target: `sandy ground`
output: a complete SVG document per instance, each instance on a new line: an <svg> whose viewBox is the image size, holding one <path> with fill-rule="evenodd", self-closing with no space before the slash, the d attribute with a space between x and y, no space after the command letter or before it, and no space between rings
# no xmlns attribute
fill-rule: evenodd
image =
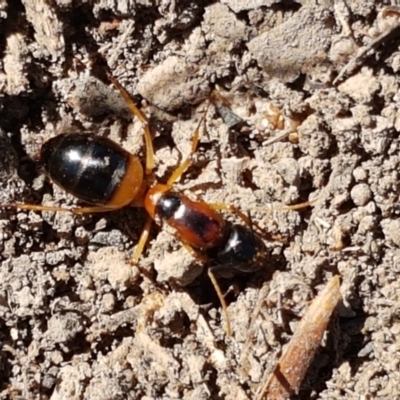
<svg viewBox="0 0 400 400"><path fill-rule="evenodd" d="M254 221L280 240L266 242L271 255L260 272L220 280L228 302L234 337L226 338L220 305L203 269L207 265L193 258L167 228L155 228L138 267L130 267L129 259L145 220L145 210L132 208L105 215L77 215L0 209L0 337L1 399L254 399L265 377L274 367L309 304L332 276L340 274L343 299L297 397L303 399L400 399L400 280L399 163L399 13L374 1L295 1L262 0L168 1L1 0L0 4L1 48L0 89L0 203L23 202L70 206L77 202L46 179L37 160L41 143L63 131L84 131L108 136L143 158L142 125L131 118L118 94L105 77L106 64L151 120L159 181L165 181L189 151L190 141L211 90L215 88L231 102L230 111L243 120L231 128L211 106L195 162L176 187L187 195L210 202L225 202L250 212ZM271 206L295 204L317 198L313 206L299 211L271 210Z"/></svg>

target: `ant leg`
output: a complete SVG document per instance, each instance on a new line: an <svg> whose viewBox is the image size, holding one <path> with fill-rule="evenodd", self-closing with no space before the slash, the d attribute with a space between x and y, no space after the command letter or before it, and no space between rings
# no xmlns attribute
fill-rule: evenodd
<svg viewBox="0 0 400 400"><path fill-rule="evenodd" d="M25 210L39 211L60 212L72 212L72 209L65 208L52 206L48 206L32 204L26 203L27 204L10 203L8 204L0 204L0 208L9 208Z"/></svg>
<svg viewBox="0 0 400 400"><path fill-rule="evenodd" d="M243 221L246 225L250 225L251 223L249 217L242 212L236 207L235 206L223 203L208 203L209 206L215 210L219 211L223 210L224 211L228 211L234 214Z"/></svg>
<svg viewBox="0 0 400 400"><path fill-rule="evenodd" d="M236 207L234 206L222 203L213 203L209 204L208 202L208 205L212 208L217 211L228 211L232 213L242 220L247 226L251 227L255 227L261 232L264 234L266 233L264 229L262 228Z"/></svg>
<svg viewBox="0 0 400 400"><path fill-rule="evenodd" d="M231 338L232 334L230 320L226 301L214 273L218 268L219 270L221 266L215 266L213 267L208 268L207 272L213 286L220 301L225 318L226 322L225 329L226 335Z"/></svg>
<svg viewBox="0 0 400 400"><path fill-rule="evenodd" d="M70 209L71 212L75 214L79 214L96 213L110 212L113 211L120 209L120 207L94 206L91 206L87 207L78 207Z"/></svg>
<svg viewBox="0 0 400 400"><path fill-rule="evenodd" d="M16 209L36 211L49 212L68 212L76 214L81 214L103 212L109 212L115 210L116 208L101 206L84 207L72 208L66 208L62 207L50 206L31 204L24 204L13 203L9 204L0 204L0 208L12 208Z"/></svg>
<svg viewBox="0 0 400 400"><path fill-rule="evenodd" d="M218 211L228 211L232 213L242 220L247 226L253 226L257 228L261 233L266 234L266 231L253 221L246 215L234 206L222 203L210 203L209 206ZM320 199L318 197L314 199L306 202L300 203L294 205L276 206L272 207L267 210L271 211L291 211L306 208L312 205ZM265 208L259 207L261 208L255 208L252 210L259 211L265 211Z"/></svg>
<svg viewBox="0 0 400 400"><path fill-rule="evenodd" d="M211 103L210 100L199 122L193 135L191 150L188 157L177 167L170 177L167 182L167 186L171 187L183 174L188 168L192 163L192 155L196 152L199 141L200 135L200 130L201 124L205 122L206 116Z"/></svg>
<svg viewBox="0 0 400 400"><path fill-rule="evenodd" d="M142 254L145 246L147 242L151 227L153 220L148 214L145 225L143 228L141 235L134 253L130 261L131 265L137 265L138 261Z"/></svg>
<svg viewBox="0 0 400 400"><path fill-rule="evenodd" d="M138 109L129 94L123 86L110 74L108 74L108 77L114 85L119 91L121 95L131 112L143 123L144 129L144 133L146 148L146 175L150 175L154 168L154 151L152 141L151 133L150 131L147 117Z"/></svg>

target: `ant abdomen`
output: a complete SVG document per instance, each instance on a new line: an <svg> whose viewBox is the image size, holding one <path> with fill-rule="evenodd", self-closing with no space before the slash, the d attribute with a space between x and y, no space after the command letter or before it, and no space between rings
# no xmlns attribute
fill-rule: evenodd
<svg viewBox="0 0 400 400"><path fill-rule="evenodd" d="M59 186L82 201L93 204L109 206L115 208L120 208L132 202L135 198L142 184L143 178L143 169L139 160L110 139L86 133L64 133L53 138L44 143L41 150L41 161L49 177Z"/></svg>

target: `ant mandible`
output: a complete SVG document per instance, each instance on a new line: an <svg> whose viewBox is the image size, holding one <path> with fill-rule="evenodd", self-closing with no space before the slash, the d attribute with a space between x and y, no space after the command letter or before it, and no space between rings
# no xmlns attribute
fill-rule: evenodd
<svg viewBox="0 0 400 400"><path fill-rule="evenodd" d="M8 207L38 211L69 211L75 213L86 213L107 212L120 209L126 206L143 207L147 210L148 216L131 262L135 265L141 256L148 238L152 222L156 221L159 225L166 223L174 229L177 236L188 250L196 257L216 260L218 264L207 268L208 275L220 300L226 321L226 334L231 337L231 328L225 299L216 279L215 272L221 269L231 269L248 273L261 268L266 260L267 250L263 241L254 231L248 217L232 206L224 204L211 205L201 201L193 201L186 196L173 190L173 185L184 173L192 163L192 157L198 146L201 125L205 119L210 101L193 135L191 150L189 156L174 171L165 184L158 183L153 175L154 163L154 154L151 136L147 118L136 106L127 91L109 74L110 79L119 91L132 113L143 123L146 152L145 171L139 159L108 138L98 136L88 133L63 133L45 142L41 148L40 159L48 176L55 183L67 192L91 206L68 209L64 208L31 204L2 204L0 207ZM219 210L227 210L233 212L244 221L245 225L231 224L222 217Z"/></svg>

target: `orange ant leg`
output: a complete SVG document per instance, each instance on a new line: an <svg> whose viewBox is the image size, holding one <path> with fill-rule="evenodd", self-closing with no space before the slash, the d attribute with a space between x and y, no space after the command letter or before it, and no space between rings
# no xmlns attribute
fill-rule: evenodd
<svg viewBox="0 0 400 400"><path fill-rule="evenodd" d="M215 210L220 211L228 211L234 214L243 221L246 225L250 226L250 221L248 216L247 216L236 207L234 206L223 203L206 203Z"/></svg>
<svg viewBox="0 0 400 400"><path fill-rule="evenodd" d="M148 215L140 237L134 253L130 261L131 265L137 265L148 239L153 219Z"/></svg>
<svg viewBox="0 0 400 400"><path fill-rule="evenodd" d="M206 115L208 110L210 106L210 102L209 102L204 112L202 117L199 122L193 135L192 143L190 152L188 156L175 170L171 175L167 182L167 187L172 187L173 184L180 179L181 175L182 176L192 163L192 158L197 149L199 141L200 135L200 130L201 124L205 122Z"/></svg>
<svg viewBox="0 0 400 400"><path fill-rule="evenodd" d="M221 304L225 318L226 322L225 331L227 336L231 337L232 335L230 320L226 302L223 294L216 277L213 271L224 269L224 265L217 265L208 268L207 273ZM188 252L195 258L203 262L209 261L208 257L198 252L192 247L186 243L182 242L183 245Z"/></svg>
<svg viewBox="0 0 400 400"><path fill-rule="evenodd" d="M52 206L47 206L32 204L26 204L11 203L7 204L0 204L0 208L9 208L25 210L38 211L59 212L72 212L72 209L65 208Z"/></svg>
<svg viewBox="0 0 400 400"><path fill-rule="evenodd" d="M118 209L114 207L98 206L87 207L67 208L62 207L50 206L31 204L25 204L11 203L9 204L0 204L0 208L12 208L16 209L36 211L49 212L69 212L75 214L97 213L100 212L109 212Z"/></svg>
<svg viewBox="0 0 400 400"><path fill-rule="evenodd" d="M210 280L212 284L213 285L222 307L226 322L225 327L226 336L231 337L232 335L231 325L230 321L227 304L225 300L225 298L219 285L215 275L214 272L215 271L223 267L224 266L215 266L208 268L207 272Z"/></svg>
<svg viewBox="0 0 400 400"><path fill-rule="evenodd" d="M230 320L226 301L219 285L216 277L213 271L219 270L225 267L222 265L218 265L207 268L207 273L221 304L225 318L226 322L225 328L225 332L228 337L231 337L232 335ZM208 261L208 257L198 252L189 245L183 242L182 243L185 248L193 257L203 262Z"/></svg>
<svg viewBox="0 0 400 400"><path fill-rule="evenodd" d="M262 234L266 233L264 229L259 226L258 224L251 220L250 220L249 216L246 215L237 208L237 207L230 205L222 203L208 203L209 206L218 211L227 211L232 213L242 220L247 226L252 227L256 227Z"/></svg>
<svg viewBox="0 0 400 400"><path fill-rule="evenodd" d="M146 148L146 175L150 175L154 168L154 151L152 141L151 133L149 128L148 121L147 117L138 109L128 93L124 87L110 74L108 74L108 77L114 85L119 91L121 95L131 112L143 123L144 129L144 133Z"/></svg>
<svg viewBox="0 0 400 400"><path fill-rule="evenodd" d="M80 207L72 208L70 211L75 214L100 213L107 212L109 212L121 209L121 207L98 206L97 206L92 206L88 207Z"/></svg>

